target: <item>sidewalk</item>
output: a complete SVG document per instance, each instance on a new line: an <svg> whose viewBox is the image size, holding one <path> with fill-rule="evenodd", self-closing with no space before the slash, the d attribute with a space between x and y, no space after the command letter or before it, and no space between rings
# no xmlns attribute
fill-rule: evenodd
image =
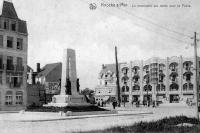
<svg viewBox="0 0 200 133"><path fill-rule="evenodd" d="M91 114L85 115L78 114L75 116L62 116L58 114L60 113L44 112L26 112L22 114L18 113L8 113L0 114L0 120L7 121L11 121L28 122L34 122L51 121L63 120L80 119L90 118L105 117L122 116L140 115L142 116L144 115L153 114L153 112L139 111L118 111L118 113L114 112L108 113L103 114L97 111L95 115L94 112L91 112ZM88 113L90 113L89 111Z"/></svg>

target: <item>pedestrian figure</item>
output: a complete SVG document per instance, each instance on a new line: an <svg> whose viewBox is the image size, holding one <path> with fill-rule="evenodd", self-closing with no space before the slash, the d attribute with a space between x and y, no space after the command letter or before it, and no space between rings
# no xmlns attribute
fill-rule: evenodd
<svg viewBox="0 0 200 133"><path fill-rule="evenodd" d="M117 101L114 99L112 103L113 107L114 110L117 105Z"/></svg>
<svg viewBox="0 0 200 133"><path fill-rule="evenodd" d="M135 103L136 107L138 107L138 99Z"/></svg>
<svg viewBox="0 0 200 133"><path fill-rule="evenodd" d="M153 109L155 106L155 101L153 101Z"/></svg>
<svg viewBox="0 0 200 133"><path fill-rule="evenodd" d="M102 108L104 105L104 101L102 101L102 106L101 104Z"/></svg>
<svg viewBox="0 0 200 133"><path fill-rule="evenodd" d="M146 102L148 103L148 107L150 107L150 101Z"/></svg>
<svg viewBox="0 0 200 133"><path fill-rule="evenodd" d="M131 103L132 105L133 108L134 101L133 99Z"/></svg>
<svg viewBox="0 0 200 133"><path fill-rule="evenodd" d="M102 106L102 98L100 101L100 106Z"/></svg>
<svg viewBox="0 0 200 133"><path fill-rule="evenodd" d="M140 100L138 100L138 107L140 107Z"/></svg>
<svg viewBox="0 0 200 133"><path fill-rule="evenodd" d="M157 100L156 105L157 106L159 106L159 102Z"/></svg>
<svg viewBox="0 0 200 133"><path fill-rule="evenodd" d="M145 108L145 100L143 100L143 105Z"/></svg>
<svg viewBox="0 0 200 133"><path fill-rule="evenodd" d="M100 106L100 102L98 101L97 105Z"/></svg>

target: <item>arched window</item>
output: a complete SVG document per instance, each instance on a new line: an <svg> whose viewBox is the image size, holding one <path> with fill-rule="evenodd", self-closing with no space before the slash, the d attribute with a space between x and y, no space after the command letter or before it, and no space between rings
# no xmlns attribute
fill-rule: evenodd
<svg viewBox="0 0 200 133"><path fill-rule="evenodd" d="M179 87L178 84L174 83L170 85L170 90L173 91L178 91Z"/></svg>
<svg viewBox="0 0 200 133"><path fill-rule="evenodd" d="M172 71L177 71L177 69L178 63L176 62L172 62L169 66L169 67L171 70Z"/></svg>
<svg viewBox="0 0 200 133"><path fill-rule="evenodd" d="M148 91L146 90L151 91L152 90L152 86L150 85L145 85L143 89L145 90L143 91Z"/></svg>
<svg viewBox="0 0 200 133"><path fill-rule="evenodd" d="M139 85L135 85L132 87L132 91L135 91L140 90L140 86Z"/></svg>
<svg viewBox="0 0 200 133"><path fill-rule="evenodd" d="M183 86L183 91L186 91L187 89L187 84L186 82Z"/></svg>
<svg viewBox="0 0 200 133"><path fill-rule="evenodd" d="M127 86L123 86L122 88L122 92L126 92L124 91L129 92L129 87Z"/></svg>

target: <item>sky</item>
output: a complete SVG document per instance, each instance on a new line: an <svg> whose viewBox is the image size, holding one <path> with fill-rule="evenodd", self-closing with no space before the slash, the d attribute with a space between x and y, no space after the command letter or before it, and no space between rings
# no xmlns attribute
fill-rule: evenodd
<svg viewBox="0 0 200 133"><path fill-rule="evenodd" d="M36 69L36 63L41 63L41 67L48 63L62 62L63 54L63 49L71 48L76 50L77 70L77 74L80 80L80 89L89 88L94 89L98 82L98 75L101 69L102 64L109 64L115 62L115 56L114 47L118 46L118 58L119 62L128 62L132 60L145 60L152 57L158 57L163 58L182 55L185 57L192 57L194 52L192 45L193 41L190 37L194 36L194 32L200 32L200 16L199 12L200 2L199 0L38 0L37 2L34 0L12 0L18 15L20 19L27 21L28 29L28 65L35 69ZM118 3L122 2L127 3L130 5L142 5L151 4L156 5L165 4L169 5L178 4L182 6L180 8L160 7L102 7L101 4ZM94 10L90 10L89 5L90 3L95 3L98 7ZM192 7L182 7L183 4L187 4Z"/></svg>

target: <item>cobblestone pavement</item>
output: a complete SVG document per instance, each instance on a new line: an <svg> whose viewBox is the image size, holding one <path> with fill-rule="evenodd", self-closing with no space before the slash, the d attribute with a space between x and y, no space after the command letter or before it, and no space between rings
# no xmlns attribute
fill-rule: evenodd
<svg viewBox="0 0 200 133"><path fill-rule="evenodd" d="M120 125L128 125L141 121L148 121L153 120L160 119L167 116L186 115L187 116L193 117L195 113L194 112L194 107L182 106L161 106L157 108L151 108L153 107L147 108L143 107L137 108L133 107L129 107L123 108L123 107L116 109L122 112L147 111L152 111L153 113L154 114L136 115L114 116L107 117L103 117L89 118L82 119L60 120L54 121L32 122L22 122L12 121L0 120L0 123L1 133L11 133L9 132L16 133L65 133L75 131L73 132L80 131L86 131L91 130L108 128L108 127ZM5 116L4 117L5 119L6 115L7 114L0 114ZM0 119L2 118L0 115Z"/></svg>

